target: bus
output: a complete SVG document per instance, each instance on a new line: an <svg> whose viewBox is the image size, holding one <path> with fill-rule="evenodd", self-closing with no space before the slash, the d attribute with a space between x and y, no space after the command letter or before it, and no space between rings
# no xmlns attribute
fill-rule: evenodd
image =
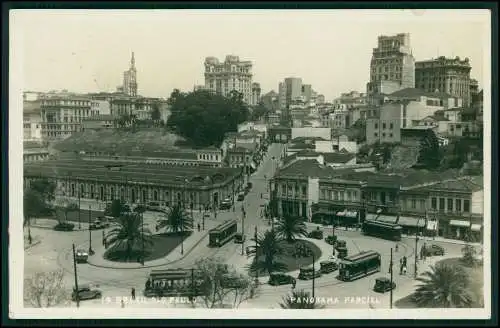
<svg viewBox="0 0 500 328"><path fill-rule="evenodd" d="M222 246L233 238L237 232L237 220L227 220L216 227L210 230L209 231L209 247L220 247Z"/></svg>
<svg viewBox="0 0 500 328"><path fill-rule="evenodd" d="M351 281L380 271L381 263L381 257L380 253L373 251L364 251L350 256L349 256L340 261L338 279L344 281Z"/></svg>
<svg viewBox="0 0 500 328"><path fill-rule="evenodd" d="M204 285L204 281L194 269L155 269L151 271L145 285L144 295L147 297L189 297L193 296L193 297L202 295L205 290Z"/></svg>
<svg viewBox="0 0 500 328"><path fill-rule="evenodd" d="M368 220L363 222L362 229L364 234L395 241L401 241L401 233L402 227L395 223L386 222L373 220Z"/></svg>

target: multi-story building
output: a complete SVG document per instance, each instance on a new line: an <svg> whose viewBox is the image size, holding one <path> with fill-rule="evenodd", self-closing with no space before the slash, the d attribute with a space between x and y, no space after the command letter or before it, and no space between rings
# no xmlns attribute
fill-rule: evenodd
<svg viewBox="0 0 500 328"><path fill-rule="evenodd" d="M42 178L46 178L56 183L56 200L72 200L85 199L97 201L103 204L118 198L130 204L146 204L151 201L160 202L164 206L170 206L177 203L184 203L188 209L191 205L196 209L206 206L213 208L217 208L221 201L235 193L243 185L241 169L217 167L199 167L170 165L162 166L139 163L118 164L112 161L106 162L75 159L62 162L55 160L43 165L39 163L28 163L24 165L24 186L28 188L32 181Z"/></svg>
<svg viewBox="0 0 500 328"><path fill-rule="evenodd" d="M317 95L315 103L320 104L324 104L325 102L325 96L321 94Z"/></svg>
<svg viewBox="0 0 500 328"><path fill-rule="evenodd" d="M348 109L362 107L367 105L367 101L366 94L358 92L359 91L353 91L346 93L342 93L340 97L336 98L333 103L335 105L343 105Z"/></svg>
<svg viewBox="0 0 500 328"><path fill-rule="evenodd" d="M382 106L369 111L366 122L366 137L368 145L377 142L397 143L401 141L400 129L418 125L421 120L428 116L432 116L437 111L455 107L461 104L460 99L454 98L444 93L431 93L412 88L408 88L393 93L388 96L386 101Z"/></svg>
<svg viewBox="0 0 500 328"><path fill-rule="evenodd" d="M261 88L259 83L252 83L252 98L251 105L255 105L254 106L259 104L261 97Z"/></svg>
<svg viewBox="0 0 500 328"><path fill-rule="evenodd" d="M41 124L42 126L41 107L41 100L34 100L32 101L23 101L23 140L42 140L42 131Z"/></svg>
<svg viewBox="0 0 500 328"><path fill-rule="evenodd" d="M278 98L279 108L281 111L285 111L287 107L286 96L286 86L284 82L280 82L279 84L278 93Z"/></svg>
<svg viewBox="0 0 500 328"><path fill-rule="evenodd" d="M93 116L91 111L92 107L91 105L92 101L89 97L79 95L65 94L50 96L41 100L41 113L42 121L41 125L42 131L42 136L49 139L60 138L64 138L81 130L81 122L85 119Z"/></svg>
<svg viewBox="0 0 500 328"><path fill-rule="evenodd" d="M311 100L313 91L312 86L313 85L307 84L303 84L302 87L302 96L304 96L305 100L305 101L309 103Z"/></svg>
<svg viewBox="0 0 500 328"><path fill-rule="evenodd" d="M410 44L410 35L407 33L403 33L393 36L378 36L378 47L373 49L373 53L370 66L370 81L367 85L367 91L368 95L385 94L389 94L402 89L415 87L415 63Z"/></svg>
<svg viewBox="0 0 500 328"><path fill-rule="evenodd" d="M136 97L138 95L137 90L138 92L137 77L137 73L135 65L135 61L134 52L132 52L131 58L130 65L129 69L123 73L123 85L120 87L124 94L125 94L132 97Z"/></svg>
<svg viewBox="0 0 500 328"><path fill-rule="evenodd" d="M468 58L462 60L458 57L453 59L442 56L437 58L423 61L419 61L415 63L415 84L417 88L430 92L434 92L438 90L459 98L463 99L464 106L470 106L471 102L471 81L470 76L471 66ZM477 81L473 83L473 90Z"/></svg>
<svg viewBox="0 0 500 328"><path fill-rule="evenodd" d="M106 115L97 115L87 118L82 121L81 130L83 131L94 130L111 129L116 127L116 121L117 117L108 114Z"/></svg>
<svg viewBox="0 0 500 328"><path fill-rule="evenodd" d="M480 90L479 89L479 83L476 79L472 79L471 77L470 81L469 86L470 84L470 94L471 102L472 104L478 95Z"/></svg>
<svg viewBox="0 0 500 328"><path fill-rule="evenodd" d="M207 57L204 64L205 68L205 87L213 92L229 97L232 90L242 93L244 101L248 104L252 104L252 61L240 61L239 56L227 55L224 62L220 63L218 59L214 57Z"/></svg>
<svg viewBox="0 0 500 328"><path fill-rule="evenodd" d="M260 97L263 104L270 112L274 112L278 110L279 110L279 95L273 90Z"/></svg>

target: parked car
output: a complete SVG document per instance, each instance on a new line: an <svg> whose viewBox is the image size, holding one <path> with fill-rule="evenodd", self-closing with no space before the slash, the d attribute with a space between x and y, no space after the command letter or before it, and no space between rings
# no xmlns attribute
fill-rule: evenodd
<svg viewBox="0 0 500 328"><path fill-rule="evenodd" d="M325 242L331 245L335 245L337 241L337 236L335 235L330 235L325 238Z"/></svg>
<svg viewBox="0 0 500 328"><path fill-rule="evenodd" d="M391 280L385 277L380 277L382 278L378 278L375 280L375 284L373 289L375 292L384 293L388 291L392 290L396 288L396 284L393 281L391 285Z"/></svg>
<svg viewBox="0 0 500 328"><path fill-rule="evenodd" d="M150 202L145 206L146 208L146 210L152 211L156 211L158 212L163 210L163 207L161 203L159 202Z"/></svg>
<svg viewBox="0 0 500 328"><path fill-rule="evenodd" d="M76 288L73 288L72 297L72 301L76 301L77 294L80 301L84 300L97 299L98 299L102 297L102 293L99 289L93 288L90 287L90 285L84 284L85 285L80 285L78 288L78 294L75 289Z"/></svg>
<svg viewBox="0 0 500 328"><path fill-rule="evenodd" d="M91 222L90 229L92 230L96 230L100 229L107 228L110 226L110 223L106 220L103 218L96 218L92 224Z"/></svg>
<svg viewBox="0 0 500 328"><path fill-rule="evenodd" d="M334 261L323 261L321 262L320 263L320 269L321 273L325 274L333 272L338 269L338 264Z"/></svg>
<svg viewBox="0 0 500 328"><path fill-rule="evenodd" d="M83 250L79 249L76 251L75 258L77 263L87 263L88 257L89 256L87 252Z"/></svg>
<svg viewBox="0 0 500 328"><path fill-rule="evenodd" d="M321 276L321 271L317 269L315 270L314 271L312 266L308 266L310 267L302 267L299 272L298 279L303 280L308 280L314 278L312 277L317 278Z"/></svg>
<svg viewBox="0 0 500 328"><path fill-rule="evenodd" d="M246 240L245 234L244 236L242 233L236 233L234 237L234 243L241 244Z"/></svg>
<svg viewBox="0 0 500 328"><path fill-rule="evenodd" d="M64 222L60 222L54 226L54 230L59 231L73 231L75 226L73 223Z"/></svg>
<svg viewBox="0 0 500 328"><path fill-rule="evenodd" d="M424 254L426 257L433 256L442 256L446 253L445 252L444 248L440 246L435 244L430 244L432 245L426 245L424 249Z"/></svg>
<svg viewBox="0 0 500 328"><path fill-rule="evenodd" d="M337 253L337 257L340 259L344 259L348 255L348 251L346 247L338 247L340 248L336 248Z"/></svg>
<svg viewBox="0 0 500 328"><path fill-rule="evenodd" d="M245 197L246 193L245 195L245 192L239 192L237 197L237 201L243 201Z"/></svg>
<svg viewBox="0 0 500 328"><path fill-rule="evenodd" d="M346 241L344 240L338 240L337 239L335 248L337 249L342 248L346 248Z"/></svg>
<svg viewBox="0 0 500 328"><path fill-rule="evenodd" d="M219 209L221 210L225 210L230 209L232 205L230 201L225 200L219 205Z"/></svg>
<svg viewBox="0 0 500 328"><path fill-rule="evenodd" d="M293 277L289 275L280 273L274 273L270 275L270 280L269 278L268 284L274 286L285 285L290 284L295 285L296 281L297 280Z"/></svg>
<svg viewBox="0 0 500 328"><path fill-rule="evenodd" d="M319 239L323 239L323 231L321 230L314 230L308 234L309 239L310 238Z"/></svg>

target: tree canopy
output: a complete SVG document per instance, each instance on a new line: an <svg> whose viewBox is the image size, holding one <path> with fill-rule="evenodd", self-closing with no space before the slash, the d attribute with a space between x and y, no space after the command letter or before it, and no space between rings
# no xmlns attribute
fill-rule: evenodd
<svg viewBox="0 0 500 328"><path fill-rule="evenodd" d="M171 106L172 113L167 122L167 128L172 129L177 133L187 139L195 145L200 147L215 146L219 146L223 140L225 133L231 131L236 131L239 123L247 120L249 113L247 106L243 103L243 95L233 90L228 98L203 90L199 90L188 93L183 93L176 89L172 93L168 101Z"/></svg>

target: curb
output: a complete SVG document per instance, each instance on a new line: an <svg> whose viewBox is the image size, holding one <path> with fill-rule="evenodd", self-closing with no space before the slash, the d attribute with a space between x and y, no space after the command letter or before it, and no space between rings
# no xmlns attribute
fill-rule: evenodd
<svg viewBox="0 0 500 328"><path fill-rule="evenodd" d="M35 242L30 245L29 245L26 247L24 247L24 250L27 250L41 243L41 240L39 240Z"/></svg>
<svg viewBox="0 0 500 328"><path fill-rule="evenodd" d="M152 268L159 267L175 263L183 259L191 253L208 235L208 230L207 233L203 235L203 237L197 242L186 252L184 252L183 256L175 260L168 262L160 264L152 265L141 265L138 267L119 267L95 264L88 261L86 262L91 266L100 268L113 269L134 270L142 269L147 268Z"/></svg>

